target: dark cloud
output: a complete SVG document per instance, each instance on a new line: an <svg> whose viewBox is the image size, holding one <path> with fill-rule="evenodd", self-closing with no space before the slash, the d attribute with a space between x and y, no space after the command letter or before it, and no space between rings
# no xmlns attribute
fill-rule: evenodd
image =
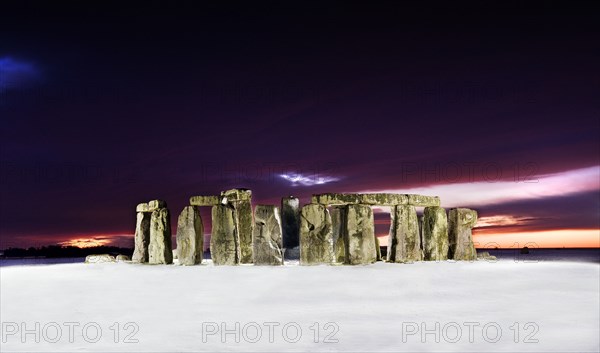
<svg viewBox="0 0 600 353"><path fill-rule="evenodd" d="M600 165L599 148L597 47L598 25L591 11L581 4L576 8L508 4L484 5L378 3L355 5L344 2L324 4L177 3L152 2L120 4L115 2L46 4L6 3L0 16L0 57L30 58L31 62L44 63L44 82L32 92L11 93L10 105L0 106L1 217L0 232L2 239L24 236L132 233L134 219L133 208L138 202L156 198L167 199L174 217L194 194L213 194L232 187L252 188L256 203L278 203L281 196L295 194L307 203L311 193L406 188L425 185L484 180L497 170L501 170L500 180L514 180L516 167L522 177ZM280 175L303 175L309 182L288 181Z"/></svg>

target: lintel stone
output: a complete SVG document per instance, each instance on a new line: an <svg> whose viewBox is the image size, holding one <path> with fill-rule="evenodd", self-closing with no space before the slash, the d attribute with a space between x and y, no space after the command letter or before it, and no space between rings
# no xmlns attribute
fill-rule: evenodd
<svg viewBox="0 0 600 353"><path fill-rule="evenodd" d="M213 195L209 196L194 196L190 197L190 205L195 206L212 206L219 205L220 203L221 197L217 195Z"/></svg>
<svg viewBox="0 0 600 353"><path fill-rule="evenodd" d="M162 200L153 200L146 203L141 203L136 206L136 212L148 212L150 213L161 208L166 208L167 206L166 202Z"/></svg>
<svg viewBox="0 0 600 353"><path fill-rule="evenodd" d="M436 206L440 206L440 199L436 196L429 196L409 194L377 193L353 194L331 193L327 193L323 194L316 194L312 196L311 202L328 206L335 206L353 204L360 204L384 206L409 205L424 207Z"/></svg>

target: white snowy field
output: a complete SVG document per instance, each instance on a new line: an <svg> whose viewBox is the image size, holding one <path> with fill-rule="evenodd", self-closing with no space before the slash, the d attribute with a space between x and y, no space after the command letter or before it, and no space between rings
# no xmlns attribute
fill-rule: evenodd
<svg viewBox="0 0 600 353"><path fill-rule="evenodd" d="M97 351L101 352L230 351L244 352L265 351L342 351L346 352L483 351L562 351L583 352L600 350L600 266L596 263L548 262L528 263L504 260L493 263L424 262L404 265L383 263L367 266L349 266L217 267L210 264L192 267L139 265L123 263L0 267L0 318L2 322L1 352L76 352Z"/></svg>

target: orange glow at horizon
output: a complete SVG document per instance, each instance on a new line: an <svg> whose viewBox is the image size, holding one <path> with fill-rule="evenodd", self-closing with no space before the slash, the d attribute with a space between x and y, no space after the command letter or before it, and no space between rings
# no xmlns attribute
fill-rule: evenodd
<svg viewBox="0 0 600 353"><path fill-rule="evenodd" d="M476 228L473 232L473 239L476 248L480 249L497 247L500 248L520 248L526 246L532 248L536 247L545 248L600 248L600 229L576 229L522 232L504 232L477 234ZM378 239L381 246L388 246L388 234L379 234Z"/></svg>
<svg viewBox="0 0 600 353"><path fill-rule="evenodd" d="M542 231L493 233L477 234L476 230L474 231L473 238L476 248L491 248L495 247L504 248L513 248L526 246L531 247L551 248L574 247L586 247L595 248L600 247L600 229L565 229L563 230L554 230Z"/></svg>
<svg viewBox="0 0 600 353"><path fill-rule="evenodd" d="M112 241L108 239L81 238L74 238L76 239L71 239L67 241L61 242L60 245L65 246L71 246L81 248L86 248L106 245L110 245Z"/></svg>

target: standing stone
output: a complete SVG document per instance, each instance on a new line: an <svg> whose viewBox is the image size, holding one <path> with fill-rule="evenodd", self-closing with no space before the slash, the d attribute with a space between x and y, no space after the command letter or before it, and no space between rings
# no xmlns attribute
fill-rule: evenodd
<svg viewBox="0 0 600 353"><path fill-rule="evenodd" d="M423 260L423 254L421 248L418 219L415 207L411 205L400 205L392 207L391 212L391 223L388 241L387 262L397 262L401 263L419 261Z"/></svg>
<svg viewBox="0 0 600 353"><path fill-rule="evenodd" d="M281 203L281 216L283 236L283 246L285 249L299 247L300 212L299 205L299 199L290 195L289 197L282 198Z"/></svg>
<svg viewBox="0 0 600 353"><path fill-rule="evenodd" d="M374 217L370 205L356 204L346 206L346 219L344 223L343 235L346 249L346 254L345 263L353 265L364 264L370 264L376 262L378 257L378 253L377 249L378 245L374 232Z"/></svg>
<svg viewBox="0 0 600 353"><path fill-rule="evenodd" d="M330 213L332 221L332 233L334 246L335 258L335 263L344 263L346 256L346 251L343 233L343 225L346 221L347 217L347 208L343 206L332 206L330 209Z"/></svg>
<svg viewBox="0 0 600 353"><path fill-rule="evenodd" d="M202 263L203 251L204 230L202 220L197 208L194 206L186 206L179 215L177 227L177 254L176 256L180 264L185 265L196 265Z"/></svg>
<svg viewBox="0 0 600 353"><path fill-rule="evenodd" d="M331 264L334 259L334 253L331 216L325 206L318 204L309 204L302 207L301 214L300 241L300 265Z"/></svg>
<svg viewBox="0 0 600 353"><path fill-rule="evenodd" d="M473 261L477 259L477 254L473 243L472 234L472 229L476 223L478 216L476 211L465 208L454 208L449 210L448 217L449 252L449 258L457 260Z"/></svg>
<svg viewBox="0 0 600 353"><path fill-rule="evenodd" d="M270 205L257 205L255 209L253 235L253 253L255 265L283 265L282 238L282 228L279 210L276 206Z"/></svg>
<svg viewBox="0 0 600 353"><path fill-rule="evenodd" d="M240 254L240 263L245 264L251 264L253 261L253 246L252 242L253 226L253 222L251 201L247 200L242 200L234 203L239 240Z"/></svg>
<svg viewBox="0 0 600 353"><path fill-rule="evenodd" d="M148 248L149 254L149 264L172 264L173 260L173 257L171 241L171 237L170 216L167 208L162 208L152 211L150 231L150 243Z"/></svg>
<svg viewBox="0 0 600 353"><path fill-rule="evenodd" d="M424 210L423 226L424 254L424 259L430 261L436 261L447 260L449 247L448 240L448 225L446 213L444 208L433 206L435 207L426 207Z"/></svg>
<svg viewBox="0 0 600 353"><path fill-rule="evenodd" d="M240 255L239 240L236 227L234 209L226 205L217 205L212 207L212 229L210 243L210 247L211 257L215 265L236 265L240 263Z"/></svg>
<svg viewBox="0 0 600 353"><path fill-rule="evenodd" d="M138 263L147 263L149 259L148 250L149 245L150 241L150 230L151 214L144 212L138 212L137 217L135 233L135 246L132 261Z"/></svg>
<svg viewBox="0 0 600 353"><path fill-rule="evenodd" d="M252 192L248 189L233 189L221 192L221 204L233 206L234 214L234 220L236 228L240 258L240 263L247 264L252 263L253 259L252 250L253 246L252 241L253 216L252 211L251 200Z"/></svg>

